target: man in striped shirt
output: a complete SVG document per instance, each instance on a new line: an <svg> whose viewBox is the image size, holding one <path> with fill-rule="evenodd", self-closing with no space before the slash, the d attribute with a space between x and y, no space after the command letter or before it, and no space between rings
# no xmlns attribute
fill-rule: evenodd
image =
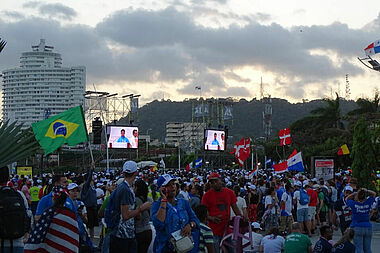
<svg viewBox="0 0 380 253"><path fill-rule="evenodd" d="M199 248L199 252L203 252L214 253L214 248L213 243L214 245L213 234L211 228L206 225L207 221L208 211L207 207L204 205L200 205L195 208L195 213L198 218L200 221L200 237Z"/></svg>

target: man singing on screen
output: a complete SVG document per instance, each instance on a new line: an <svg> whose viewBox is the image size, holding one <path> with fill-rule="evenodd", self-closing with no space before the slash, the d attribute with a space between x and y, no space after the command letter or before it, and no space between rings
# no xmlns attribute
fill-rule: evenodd
<svg viewBox="0 0 380 253"><path fill-rule="evenodd" d="M121 131L121 135L117 141L119 143L127 143L129 144L130 142L126 136L125 138L125 131L123 128Z"/></svg>
<svg viewBox="0 0 380 253"><path fill-rule="evenodd" d="M218 151L220 149L219 142L217 139L217 133L214 133L214 139L211 144L212 145L217 145L218 147Z"/></svg>

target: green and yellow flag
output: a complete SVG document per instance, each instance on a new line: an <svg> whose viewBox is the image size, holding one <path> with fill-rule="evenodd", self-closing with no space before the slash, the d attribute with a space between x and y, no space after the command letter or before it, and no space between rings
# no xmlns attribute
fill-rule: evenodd
<svg viewBox="0 0 380 253"><path fill-rule="evenodd" d="M70 109L66 111L39 122L32 123L33 132L40 145L44 150L46 155L58 149L62 145L66 143L70 146L78 145L76 144L88 141L88 138L86 126L84 119L83 111L81 106L77 106Z"/></svg>

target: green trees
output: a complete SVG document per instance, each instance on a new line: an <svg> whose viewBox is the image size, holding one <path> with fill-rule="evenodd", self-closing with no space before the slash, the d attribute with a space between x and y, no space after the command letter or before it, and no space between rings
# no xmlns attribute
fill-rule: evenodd
<svg viewBox="0 0 380 253"><path fill-rule="evenodd" d="M38 143L34 137L34 135L31 131L25 130L21 130L21 125L16 125L16 122L9 124L6 122L0 122L0 166L4 166L9 164L29 157L29 156L34 155L39 148Z"/></svg>
<svg viewBox="0 0 380 253"><path fill-rule="evenodd" d="M373 99L359 98L356 102L358 106L358 108L349 112L348 115L357 115L371 113L375 113L379 112L380 104L380 95L378 91L375 91L375 95Z"/></svg>
<svg viewBox="0 0 380 253"><path fill-rule="evenodd" d="M353 142L353 146L351 154L352 161L352 166L353 176L357 178L359 187L364 187L368 188L373 189L375 188L371 181L374 180L374 176L377 163L376 162L376 157L374 151L374 144L372 141L373 139L367 124L364 118L360 118L356 124L354 129Z"/></svg>
<svg viewBox="0 0 380 253"><path fill-rule="evenodd" d="M333 101L333 99L324 99L326 107L320 107L311 111L311 114L317 117L318 126L323 127L331 128L331 127L335 128L342 129L343 127L340 120L341 120L341 116L340 99L338 94L336 92L336 97Z"/></svg>

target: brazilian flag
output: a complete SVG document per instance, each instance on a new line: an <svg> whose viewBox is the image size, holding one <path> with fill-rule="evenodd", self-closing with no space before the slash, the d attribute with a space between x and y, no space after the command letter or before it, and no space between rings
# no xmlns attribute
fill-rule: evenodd
<svg viewBox="0 0 380 253"><path fill-rule="evenodd" d="M35 137L38 141L40 145L44 150L46 155L58 149L62 145L66 143L70 146L76 145L79 143L88 141L88 138L86 126L84 119L83 111L81 106L77 106L70 109L40 122L32 123L32 127Z"/></svg>

